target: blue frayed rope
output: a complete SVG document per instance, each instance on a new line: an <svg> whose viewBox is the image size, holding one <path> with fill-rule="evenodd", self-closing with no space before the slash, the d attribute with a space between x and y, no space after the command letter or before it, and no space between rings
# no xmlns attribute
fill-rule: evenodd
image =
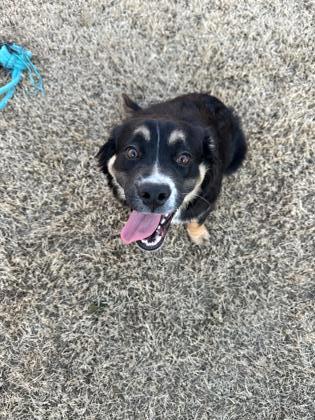
<svg viewBox="0 0 315 420"><path fill-rule="evenodd" d="M30 81L34 88L36 93L40 91L44 96L44 89L42 79L39 72L36 67L31 61L32 54L31 52L16 44L0 44L0 66L11 73L11 81L3 87L0 87L0 111L4 108L12 97L18 84L22 80L24 71L27 71L29 76Z"/></svg>

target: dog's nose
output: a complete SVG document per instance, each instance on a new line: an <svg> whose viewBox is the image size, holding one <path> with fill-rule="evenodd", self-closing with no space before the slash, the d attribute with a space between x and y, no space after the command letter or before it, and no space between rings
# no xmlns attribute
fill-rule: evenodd
<svg viewBox="0 0 315 420"><path fill-rule="evenodd" d="M163 205L167 200L171 194L171 189L167 184L147 183L143 183L138 186L138 193L144 204L153 210L158 207Z"/></svg>

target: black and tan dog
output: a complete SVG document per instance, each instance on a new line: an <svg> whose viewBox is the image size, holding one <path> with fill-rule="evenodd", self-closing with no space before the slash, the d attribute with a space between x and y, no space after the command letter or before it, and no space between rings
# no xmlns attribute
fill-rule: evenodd
<svg viewBox="0 0 315 420"><path fill-rule="evenodd" d="M156 104L143 109L124 94L125 107L131 115L119 125L113 129L108 142L102 146L97 156L102 170L107 176L110 185L116 197L129 207L132 211L128 221L121 232L121 237L124 243L137 242L140 247L146 250L158 249L163 242L167 231L171 223L187 223L187 230L191 240L199 245L209 240L209 234L203 223L211 211L220 192L223 175L231 174L238 169L245 157L246 151L246 142L237 116L218 99L207 94L188 94L166 102Z"/></svg>

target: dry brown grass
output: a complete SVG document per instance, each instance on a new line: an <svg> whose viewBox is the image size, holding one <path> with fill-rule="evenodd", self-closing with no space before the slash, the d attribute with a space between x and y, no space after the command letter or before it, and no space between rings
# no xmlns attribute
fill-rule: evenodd
<svg viewBox="0 0 315 420"><path fill-rule="evenodd" d="M62 0L51 2L9 0L0 5L1 39L13 39L30 47L45 78L47 97L33 99L20 89L0 118L0 225L1 283L0 418L8 420L35 419L109 419L312 420L314 415L314 187L314 8L312 1L222 1L139 1ZM132 246L123 247L117 235L127 214L112 197L96 167L94 157L112 125L121 117L120 94L125 91L143 104L190 91L210 91L238 110L250 141L249 157L241 172L227 180L217 208L207 223L211 237L211 246L200 249L189 242L182 227L173 228L161 252L148 256Z"/></svg>

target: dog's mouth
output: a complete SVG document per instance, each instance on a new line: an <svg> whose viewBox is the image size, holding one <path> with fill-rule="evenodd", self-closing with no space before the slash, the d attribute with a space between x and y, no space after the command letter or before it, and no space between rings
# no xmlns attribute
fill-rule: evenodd
<svg viewBox="0 0 315 420"><path fill-rule="evenodd" d="M141 249L148 251L153 251L159 249L163 243L167 232L171 223L174 213L164 215L155 213L141 213L134 210L130 215L128 220L121 232L121 238L124 244L129 244L135 241Z"/></svg>

